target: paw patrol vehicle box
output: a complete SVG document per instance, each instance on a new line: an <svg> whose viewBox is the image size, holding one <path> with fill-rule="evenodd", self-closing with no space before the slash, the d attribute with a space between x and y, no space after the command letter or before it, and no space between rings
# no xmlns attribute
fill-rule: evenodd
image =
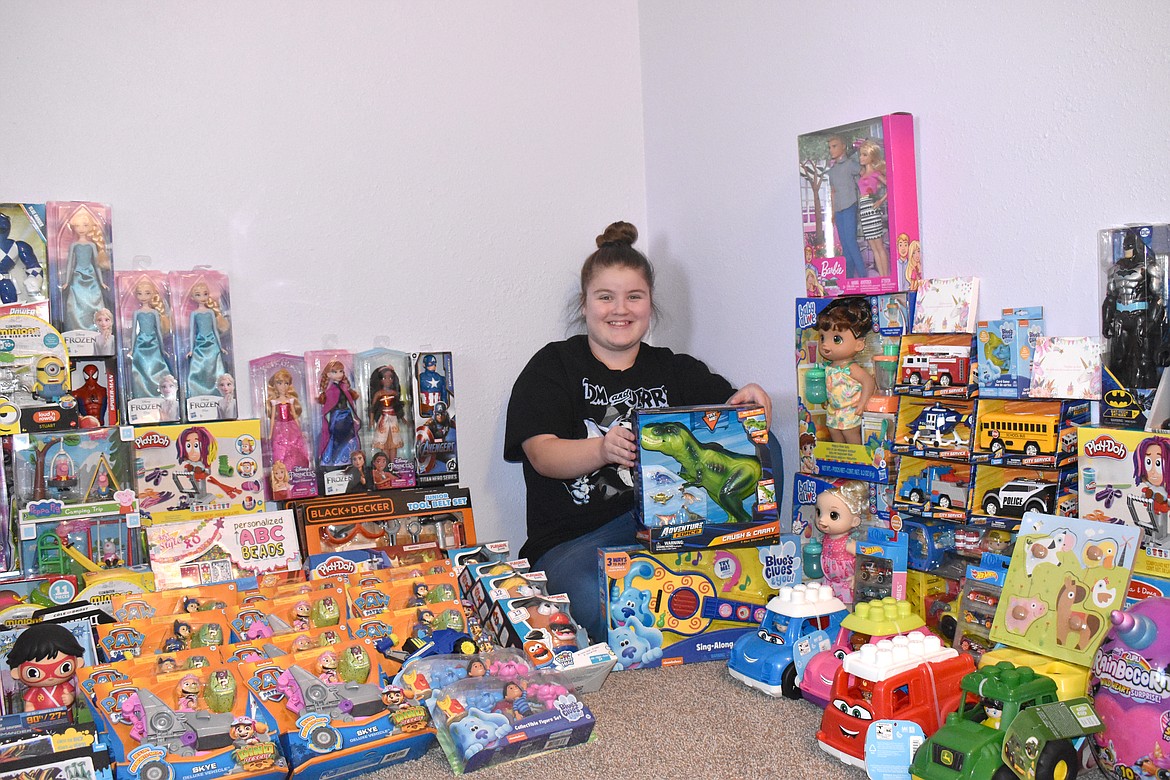
<svg viewBox="0 0 1170 780"><path fill-rule="evenodd" d="M773 465L767 445L768 431L763 408L720 406L637 409L633 425L639 446L634 478L638 493L635 507L641 527L637 536L651 551L660 552L773 542L780 536Z"/></svg>
<svg viewBox="0 0 1170 780"><path fill-rule="evenodd" d="M608 641L618 655L617 669L645 668L728 658L736 638L758 628L768 602L782 586L799 583L802 575L799 537L784 534L778 544L658 555L633 547L612 547L599 549L599 564L605 588L601 609L608 628Z"/></svg>

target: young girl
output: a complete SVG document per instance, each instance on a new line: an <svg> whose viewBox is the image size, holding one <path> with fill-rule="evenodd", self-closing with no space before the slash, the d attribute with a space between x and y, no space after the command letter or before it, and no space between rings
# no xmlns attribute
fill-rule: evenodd
<svg viewBox="0 0 1170 780"><path fill-rule="evenodd" d="M287 468L309 466L308 449L300 422L303 411L298 394L295 389L292 374L287 369L279 368L267 379L267 410L270 427L270 446L274 462L281 462Z"/></svg>
<svg viewBox="0 0 1170 780"><path fill-rule="evenodd" d="M853 530L859 527L869 511L869 488L867 483L856 480L846 480L840 486L821 492L816 499L814 526L823 534L821 560L825 582L830 585L834 595L847 605L853 603L853 584L855 569L856 542L852 534Z"/></svg>
<svg viewBox="0 0 1170 780"><path fill-rule="evenodd" d="M586 334L548 344L531 359L515 383L508 406L504 458L523 465L527 494L527 541L520 553L538 569L549 573L549 591L569 593L575 616L596 642L606 640L607 630L600 613L597 547L634 542L634 492L629 468L634 466L637 446L630 424L634 407L721 403L760 405L770 414L771 402L764 390L754 383L734 392L731 384L695 358L643 343L654 311L654 272L648 260L632 246L638 236L635 226L617 221L596 239L597 249L581 267L579 292L573 310L584 323Z"/></svg>
<svg viewBox="0 0 1170 780"><path fill-rule="evenodd" d="M875 379L869 372L855 362L855 358L865 349L867 336L873 329L872 313L868 299L857 297L841 297L833 300L817 317L817 327L820 332L819 353L830 365L826 368L827 412L827 423L832 441L853 444L861 444L861 415L876 388Z"/></svg>
<svg viewBox="0 0 1170 780"><path fill-rule="evenodd" d="M323 367L319 381L318 403L322 406L322 424L318 447L319 463L323 466L346 466L350 464L352 454L361 447L358 432L361 423L354 413L353 402L357 400L358 394L351 386L344 366L340 360L331 360Z"/></svg>
<svg viewBox="0 0 1170 780"><path fill-rule="evenodd" d="M219 300L213 296L207 282L200 280L191 286L188 296L194 307L190 312L188 336L190 340L188 358L186 394L189 399L199 396L215 396L216 381L226 372L221 334L230 330L230 323L222 312Z"/></svg>
<svg viewBox="0 0 1170 780"><path fill-rule="evenodd" d="M862 170L862 174L858 181L859 199L859 217L863 236L872 251L878 275L883 277L889 274L889 256L888 247L884 239L886 224L884 205L888 197L885 173L886 167L881 146L871 140L864 141L859 150L859 160Z"/></svg>
<svg viewBox="0 0 1170 780"><path fill-rule="evenodd" d="M369 420L374 429L372 445L374 452L384 452L391 461L397 457L397 452L403 445L400 429L400 423L405 423L404 410L399 377L392 366L387 365L376 368L371 374L369 386L370 398L368 410Z"/></svg>

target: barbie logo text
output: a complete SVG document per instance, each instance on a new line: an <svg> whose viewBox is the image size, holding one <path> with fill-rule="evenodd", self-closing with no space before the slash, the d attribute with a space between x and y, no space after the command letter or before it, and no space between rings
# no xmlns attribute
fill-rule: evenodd
<svg viewBox="0 0 1170 780"><path fill-rule="evenodd" d="M163 434L158 432L151 432L145 435L135 438L135 445L138 449L168 447L172 445L170 438Z"/></svg>
<svg viewBox="0 0 1170 780"><path fill-rule="evenodd" d="M845 276L845 268L841 258L834 261L826 260L821 261L819 275L821 279L826 279L832 277L841 277Z"/></svg>
<svg viewBox="0 0 1170 780"><path fill-rule="evenodd" d="M1105 457L1120 460L1125 460L1128 456L1128 451L1124 444L1107 435L1102 435L1085 444L1085 454L1094 457Z"/></svg>

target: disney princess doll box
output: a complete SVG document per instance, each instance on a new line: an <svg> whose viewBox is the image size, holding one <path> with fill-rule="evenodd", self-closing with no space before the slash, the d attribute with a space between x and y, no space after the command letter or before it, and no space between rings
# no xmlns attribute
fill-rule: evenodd
<svg viewBox="0 0 1170 780"><path fill-rule="evenodd" d="M311 437L311 426L307 426L309 402L306 392L305 369L303 356L276 353L249 361L254 410L262 410L262 450L266 489L269 498L278 501L314 497L318 492L314 452Z"/></svg>
<svg viewBox="0 0 1170 780"><path fill-rule="evenodd" d="M112 237L112 210L107 204L88 202L50 202L46 204L51 322L62 334L70 356L113 356L115 352L115 297Z"/></svg>
<svg viewBox="0 0 1170 780"><path fill-rule="evenodd" d="M797 136L806 284L809 297L831 297L844 294L869 295L916 289L922 275L914 149L913 118L909 113L895 113Z"/></svg>
<svg viewBox="0 0 1170 780"><path fill-rule="evenodd" d="M1161 577L1170 577L1170 501L1167 483L1170 466L1170 436L1146 432L1083 426L1077 429L1078 466L1080 471L1079 492L1079 516L1085 519L1139 528L1145 531L1140 549L1116 550L1138 572Z"/></svg>
<svg viewBox="0 0 1170 780"><path fill-rule="evenodd" d="M637 538L654 552L667 552L742 544L762 544L776 541L779 533L774 465L767 444L769 432L762 408L716 405L636 410L633 424L639 447L633 478L637 491L635 509L640 525Z"/></svg>
<svg viewBox="0 0 1170 780"><path fill-rule="evenodd" d="M228 277L224 273L208 269L196 269L191 271L170 272L168 281L175 321L179 379L184 408L183 419L192 422L237 419L238 404L235 392L235 370Z"/></svg>
<svg viewBox="0 0 1170 780"><path fill-rule="evenodd" d="M135 428L134 449L134 481L144 524L216 517L265 511L267 505L261 480L260 424L257 419L213 422L203 424L139 426Z"/></svg>

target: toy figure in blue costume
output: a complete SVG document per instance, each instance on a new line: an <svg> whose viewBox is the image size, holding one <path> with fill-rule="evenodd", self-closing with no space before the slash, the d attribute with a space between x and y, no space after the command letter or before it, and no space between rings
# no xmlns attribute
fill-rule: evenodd
<svg viewBox="0 0 1170 780"><path fill-rule="evenodd" d="M423 365L424 369L419 375L419 406L422 416L431 416L434 407L439 403L449 404L446 377L435 370L437 366L437 360L434 354L428 354L423 357Z"/></svg>
<svg viewBox="0 0 1170 780"><path fill-rule="evenodd" d="M24 285L30 300L41 300L45 297L42 292L43 270L32 246L26 242L10 238L11 221L8 215L0 213L0 272L3 276L0 280L0 302L11 303L18 301L17 291L13 282L9 276L17 261L23 265L25 273Z"/></svg>
<svg viewBox="0 0 1170 780"><path fill-rule="evenodd" d="M352 453L361 447L359 435L360 420L355 413L354 403L359 395L351 386L344 366L339 360L332 360L325 365L320 375L318 402L322 409L322 425L319 440L319 463L323 466L345 466L350 464Z"/></svg>
<svg viewBox="0 0 1170 780"><path fill-rule="evenodd" d="M138 306L133 315L132 341L130 350L132 385L131 398L162 398L160 384L163 376L173 374L173 368L168 364L163 346L171 326L162 297L154 281L148 276L143 276L134 284L133 295Z"/></svg>
<svg viewBox="0 0 1170 780"><path fill-rule="evenodd" d="M68 219L68 227L75 237L69 249L67 265L59 286L62 290L63 316L64 331L96 330L95 315L102 307L113 311L113 303L109 296L109 287L104 278L112 268L103 227L87 207L81 207Z"/></svg>
<svg viewBox="0 0 1170 780"><path fill-rule="evenodd" d="M219 377L226 372L221 335L229 330L230 324L222 312L220 302L213 296L207 283L201 279L190 288L189 297L196 307L190 313L189 326L190 350L188 354L187 381L186 389L188 398L217 395L216 384Z"/></svg>

